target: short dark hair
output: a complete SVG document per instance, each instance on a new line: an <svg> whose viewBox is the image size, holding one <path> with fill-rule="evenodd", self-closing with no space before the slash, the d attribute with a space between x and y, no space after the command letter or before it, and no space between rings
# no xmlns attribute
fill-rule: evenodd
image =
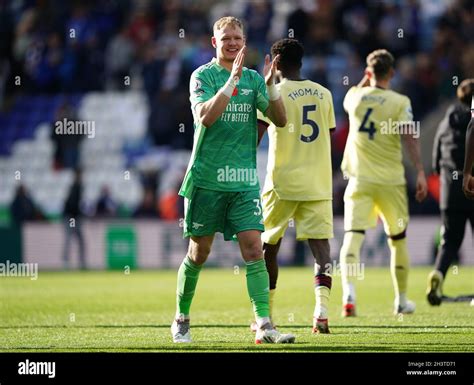
<svg viewBox="0 0 474 385"><path fill-rule="evenodd" d="M297 69L301 68L302 64L302 60L304 55L304 48L302 44L296 39L284 38L274 43L271 48L271 53L273 57L280 54L279 64L284 68L293 68Z"/></svg>
<svg viewBox="0 0 474 385"><path fill-rule="evenodd" d="M474 90L474 78L470 78L462 81L460 85L458 86L457 91L457 97L459 101L466 105L470 106Z"/></svg>
<svg viewBox="0 0 474 385"><path fill-rule="evenodd" d="M394 58L392 54L388 50L384 49L379 49L372 52L367 56L366 63L368 67L372 70L376 78L384 78L388 75L390 70L394 65Z"/></svg>

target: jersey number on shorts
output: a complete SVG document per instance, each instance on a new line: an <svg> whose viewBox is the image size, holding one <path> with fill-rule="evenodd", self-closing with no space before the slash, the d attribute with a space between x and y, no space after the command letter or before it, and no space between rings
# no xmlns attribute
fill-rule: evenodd
<svg viewBox="0 0 474 385"><path fill-rule="evenodd" d="M261 215L262 211L260 204L260 199L253 199L253 201L256 205L257 211L254 211L254 215L259 216L257 215Z"/></svg>
<svg viewBox="0 0 474 385"><path fill-rule="evenodd" d="M319 127L315 121L311 119L308 118L308 113L312 111L316 111L316 105L306 105L304 106L303 107L303 112L302 125L307 124L311 126L312 130L312 132L310 136L306 136L302 134L300 137L300 140L306 143L308 143L314 141L319 135Z"/></svg>
<svg viewBox="0 0 474 385"><path fill-rule="evenodd" d="M374 135L376 131L375 126L373 122L369 122L369 126L367 129L366 125L368 122L369 117L373 110L373 108L368 108L361 125L359 128L360 133L361 132L367 132L369 137L369 140L374 140Z"/></svg>

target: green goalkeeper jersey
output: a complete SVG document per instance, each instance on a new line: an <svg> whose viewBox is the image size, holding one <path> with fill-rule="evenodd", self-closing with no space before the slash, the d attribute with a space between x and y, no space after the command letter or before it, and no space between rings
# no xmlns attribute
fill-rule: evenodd
<svg viewBox="0 0 474 385"><path fill-rule="evenodd" d="M204 127L196 115L196 106L211 99L225 84L229 80L230 72L214 60L196 69L191 76L190 83L190 98L194 121L194 141L193 150L186 174L182 185L179 194L190 199L195 187L218 191L231 191L235 192L259 190L259 186L256 167L257 130L257 109L263 113L267 110L269 101L264 80L256 71L244 67L241 77L225 110L211 127Z"/></svg>

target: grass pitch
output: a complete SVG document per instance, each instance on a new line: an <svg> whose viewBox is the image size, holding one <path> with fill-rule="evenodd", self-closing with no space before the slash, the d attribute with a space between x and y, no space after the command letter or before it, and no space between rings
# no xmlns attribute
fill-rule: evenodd
<svg viewBox="0 0 474 385"><path fill-rule="evenodd" d="M331 335L311 335L311 326L314 303L312 268L281 268L276 299L274 319L282 331L295 333L298 337L294 345L254 345L253 336L249 329L252 313L246 289L245 270L203 268L192 308L192 326L193 344L177 345L172 343L169 329L175 308L176 271L131 271L129 275L119 272L40 272L38 279L5 277L0 277L0 352L128 352L132 351L165 352L257 352L261 351L318 352L457 352L474 351L474 307L467 303L446 303L437 308L428 306L425 297L425 284L429 268L412 268L409 281L409 297L417 303L417 311L414 315L392 316L393 289L388 268L366 268L364 280L358 283L358 318L341 319L341 286L339 277L334 277L330 311ZM461 267L456 276L450 271L445 286L446 295L454 295L474 293L474 267Z"/></svg>

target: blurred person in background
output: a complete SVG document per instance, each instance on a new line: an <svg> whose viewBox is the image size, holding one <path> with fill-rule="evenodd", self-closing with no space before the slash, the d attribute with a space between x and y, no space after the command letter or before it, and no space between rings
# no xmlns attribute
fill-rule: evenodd
<svg viewBox="0 0 474 385"><path fill-rule="evenodd" d="M113 90L122 90L126 89L126 76L130 76L130 70L133 64L135 57L135 49L128 32L128 26L123 26L119 33L111 39L107 46L105 54L105 62L106 80L107 88Z"/></svg>
<svg viewBox="0 0 474 385"><path fill-rule="evenodd" d="M470 122L468 126L466 137L466 152L464 164L463 175L463 190L466 197L470 199L474 199L474 178L473 174L474 162L474 97L473 95L471 105L471 118Z"/></svg>
<svg viewBox="0 0 474 385"><path fill-rule="evenodd" d="M433 148L433 171L440 175L441 187L441 193L440 206L442 222L441 237L441 242L438 252L434 270L428 275L427 293L427 299L431 306L439 306L443 298L443 284L449 267L455 262L465 234L466 221L470 222L472 230L474 231L474 200L467 199L463 194L462 179L463 167L466 149L466 136L467 128L471 119L470 110L470 105L474 88L474 79L465 79L457 89L457 95L458 101L449 107L444 118L440 123L435 138Z"/></svg>
<svg viewBox="0 0 474 385"><path fill-rule="evenodd" d="M148 186L145 190L143 199L140 205L135 212L134 215L135 218L157 218L158 214L155 202L156 202L155 197L154 190Z"/></svg>
<svg viewBox="0 0 474 385"><path fill-rule="evenodd" d="M14 199L10 207L11 218L14 225L20 226L26 221L37 219L39 217L39 213L28 193L24 185L20 184L17 189Z"/></svg>
<svg viewBox="0 0 474 385"><path fill-rule="evenodd" d="M98 217L112 217L116 215L117 211L117 204L113 198L111 194L110 189L107 185L102 186L100 195L96 205L95 216Z"/></svg>
<svg viewBox="0 0 474 385"><path fill-rule="evenodd" d="M74 169L78 166L79 158L79 145L84 136L79 134L73 133L57 132L55 128L52 131L52 139L55 143L55 163L57 168L69 168ZM55 120L52 127L55 127L57 122L72 121L76 121L77 118L75 109L68 101L64 101L57 110L55 114Z"/></svg>
<svg viewBox="0 0 474 385"><path fill-rule="evenodd" d="M72 237L74 236L77 238L79 249L79 258L80 268L84 270L87 268L85 256L85 243L82 231L81 215L82 216L80 205L82 198L82 174L80 169L76 169L75 174L75 179L65 203L64 212L64 218L65 240L63 254L63 258L64 268L68 269L70 266L70 253Z"/></svg>

